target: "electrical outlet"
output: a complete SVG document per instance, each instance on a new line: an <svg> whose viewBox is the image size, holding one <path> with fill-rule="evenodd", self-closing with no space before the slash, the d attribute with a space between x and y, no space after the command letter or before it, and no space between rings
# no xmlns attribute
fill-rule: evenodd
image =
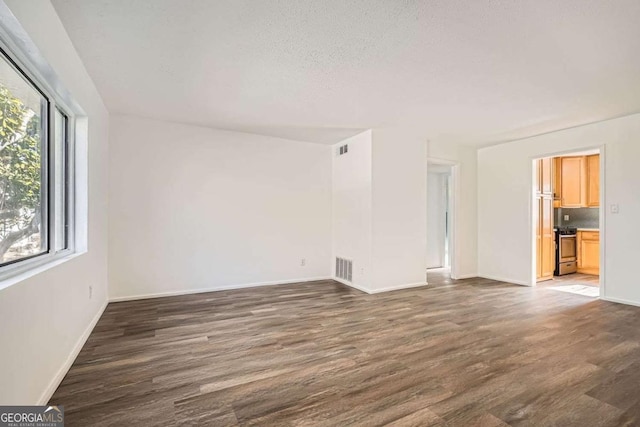
<svg viewBox="0 0 640 427"><path fill-rule="evenodd" d="M304 266L302 267L306 266L306 260L307 259L303 258L301 260L300 266Z"/></svg>
<svg viewBox="0 0 640 427"><path fill-rule="evenodd" d="M92 299L92 286L89 286L89 299Z"/></svg>
<svg viewBox="0 0 640 427"><path fill-rule="evenodd" d="M570 217L569 215L564 215L564 221L569 221Z"/></svg>
<svg viewBox="0 0 640 427"><path fill-rule="evenodd" d="M618 214L619 212L619 205L617 204L612 204L610 208L612 214Z"/></svg>

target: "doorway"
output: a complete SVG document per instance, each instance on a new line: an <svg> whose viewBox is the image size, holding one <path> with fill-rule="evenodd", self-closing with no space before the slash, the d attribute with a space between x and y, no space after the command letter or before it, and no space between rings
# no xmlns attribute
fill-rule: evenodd
<svg viewBox="0 0 640 427"><path fill-rule="evenodd" d="M449 276L452 262L452 197L453 165L429 162L427 178L427 268L432 272L437 269Z"/></svg>
<svg viewBox="0 0 640 427"><path fill-rule="evenodd" d="M593 298L603 295L601 242L604 235L601 206L605 203L600 190L604 178L602 173L603 155L601 148L583 151L566 153L533 160L533 195L532 212L534 241L532 262L533 270L533 283L552 290L577 294Z"/></svg>

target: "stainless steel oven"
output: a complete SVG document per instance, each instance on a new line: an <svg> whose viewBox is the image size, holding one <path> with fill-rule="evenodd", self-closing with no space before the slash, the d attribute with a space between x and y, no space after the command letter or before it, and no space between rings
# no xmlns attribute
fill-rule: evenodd
<svg viewBox="0 0 640 427"><path fill-rule="evenodd" d="M577 272L577 230L574 228L560 228L556 230L556 268L555 275L558 276Z"/></svg>

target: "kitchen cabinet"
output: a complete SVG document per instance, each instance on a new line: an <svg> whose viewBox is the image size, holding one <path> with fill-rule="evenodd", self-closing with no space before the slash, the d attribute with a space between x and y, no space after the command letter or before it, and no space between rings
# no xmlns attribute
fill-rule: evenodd
<svg viewBox="0 0 640 427"><path fill-rule="evenodd" d="M600 155L591 155L589 156L581 156L559 157L554 159L553 185L554 203L554 207L572 208L589 207L598 207L600 195L600 173L599 169Z"/></svg>
<svg viewBox="0 0 640 427"><path fill-rule="evenodd" d="M578 273L597 275L599 275L600 265L600 246L599 231L583 231L579 230L577 237L578 255L577 253L578 269Z"/></svg>
<svg viewBox="0 0 640 427"><path fill-rule="evenodd" d="M560 189L561 197L561 207L584 207L586 203L586 158L582 156L578 157L561 157L561 185Z"/></svg>
<svg viewBox="0 0 640 427"><path fill-rule="evenodd" d="M561 169L562 171L561 164L561 157L553 158L553 190L554 204L554 208L561 208Z"/></svg>
<svg viewBox="0 0 640 427"><path fill-rule="evenodd" d="M540 177L539 180L539 193L547 195L553 195L553 158L546 158L539 160L539 166L538 168Z"/></svg>
<svg viewBox="0 0 640 427"><path fill-rule="evenodd" d="M554 206L553 185L553 177L554 171L552 158L538 160L536 167L537 184L536 188L537 212L536 240L537 244L537 277L538 281L551 280L553 277L555 266L555 248L553 224L553 210Z"/></svg>
<svg viewBox="0 0 640 427"><path fill-rule="evenodd" d="M592 155L587 157L587 206L590 207L598 207L600 204L600 155Z"/></svg>
<svg viewBox="0 0 640 427"><path fill-rule="evenodd" d="M537 269L538 267L537 277L538 281L543 281L552 279L554 274L555 266L555 247L553 223L553 197L550 195L546 195L537 198L538 202L538 210L539 214L537 240L537 248L538 252L537 257Z"/></svg>

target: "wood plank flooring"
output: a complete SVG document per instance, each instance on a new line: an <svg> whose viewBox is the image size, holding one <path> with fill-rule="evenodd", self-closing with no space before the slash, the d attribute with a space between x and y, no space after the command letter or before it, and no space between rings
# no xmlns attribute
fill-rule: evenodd
<svg viewBox="0 0 640 427"><path fill-rule="evenodd" d="M640 309L547 289L522 287L483 279L453 281L441 275L429 277L430 286L370 296L332 281L315 282L116 303L110 304L50 403L64 405L67 426L159 425L264 426L274 425L329 426L359 425L430 426L607 426L640 425Z"/></svg>
<svg viewBox="0 0 640 427"><path fill-rule="evenodd" d="M597 275L589 275L580 273L571 274L562 276L555 276L552 280L548 280L543 282L539 282L537 286L554 286L575 285L579 285L594 286L599 287L599 283L600 277Z"/></svg>

